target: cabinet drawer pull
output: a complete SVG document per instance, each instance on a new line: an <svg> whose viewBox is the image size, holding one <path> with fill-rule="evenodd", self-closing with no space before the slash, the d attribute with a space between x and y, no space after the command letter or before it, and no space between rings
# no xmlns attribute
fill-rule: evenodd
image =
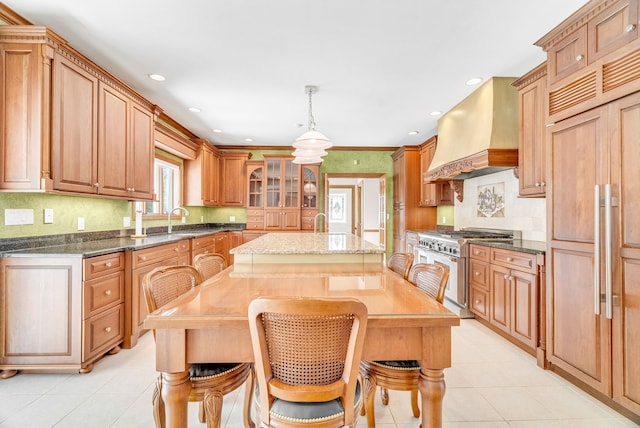
<svg viewBox="0 0 640 428"><path fill-rule="evenodd" d="M510 279L509 278L509 276L505 274L504 276L503 274L503 278L506 280Z"/></svg>
<svg viewBox="0 0 640 428"><path fill-rule="evenodd" d="M110 290L106 290L104 294L108 296L110 296L112 293L112 291Z"/></svg>
<svg viewBox="0 0 640 428"><path fill-rule="evenodd" d="M480 272L476 271L475 270L475 274L474 272L475 276L479 276L480 274Z"/></svg>
<svg viewBox="0 0 640 428"><path fill-rule="evenodd" d="M107 333L111 332L112 328L111 327L107 327L104 329Z"/></svg>
<svg viewBox="0 0 640 428"><path fill-rule="evenodd" d="M628 24L625 28L625 30L628 34L636 29L636 25L634 24Z"/></svg>
<svg viewBox="0 0 640 428"><path fill-rule="evenodd" d="M477 299L476 301L475 299L475 304L477 305L481 303L481 300Z"/></svg>
<svg viewBox="0 0 640 428"><path fill-rule="evenodd" d="M576 56L576 62L582 61L584 58L585 57L581 54L580 54Z"/></svg>
<svg viewBox="0 0 640 428"><path fill-rule="evenodd" d="M111 262L107 262L106 261L105 266L108 268L112 267L112 263Z"/></svg>
<svg viewBox="0 0 640 428"><path fill-rule="evenodd" d="M179 248L177 247L175 248L174 249L175 252L179 252Z"/></svg>
<svg viewBox="0 0 640 428"><path fill-rule="evenodd" d="M513 262L514 259L511 257L507 257L507 261L509 262Z"/></svg>
<svg viewBox="0 0 640 428"><path fill-rule="evenodd" d="M146 256L140 256L139 260L140 259L142 261L146 261Z"/></svg>

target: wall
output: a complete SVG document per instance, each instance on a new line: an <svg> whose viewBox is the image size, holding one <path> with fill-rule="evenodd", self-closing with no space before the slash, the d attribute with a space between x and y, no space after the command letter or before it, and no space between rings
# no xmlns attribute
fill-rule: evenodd
<svg viewBox="0 0 640 428"><path fill-rule="evenodd" d="M131 217L131 229L135 228L135 215L132 211L131 202L122 200L84 196L71 196L42 193L19 193L8 192L0 194L0 238L8 238L73 233L77 232L77 217L85 218L85 232L103 231L124 229L123 222L124 217ZM390 157L391 151L333 151L327 155L320 169L321 173L332 172L386 173L388 178L387 200L391 200L392 161ZM230 223L230 216L234 216L237 223L246 223L246 209L230 207L216 208L188 206L190 215L185 218L187 224L208 223ZM34 225L5 226L4 221L5 209L34 209ZM43 224L44 208L51 208L55 211L53 224ZM290 150L282 151L252 151L252 159L261 159L264 153L290 154ZM143 226L167 226L167 220L143 220ZM358 165L354 164L353 160L359 160Z"/></svg>
<svg viewBox="0 0 640 428"><path fill-rule="evenodd" d="M541 241L546 241L546 198L518 198L518 181L510 168L509 170L465 180L464 185L464 199L462 203L455 201L455 221L454 225L456 229L467 227L478 227L517 230L521 230L523 239ZM489 185L504 182L504 217L478 217L477 213L478 199L478 186Z"/></svg>

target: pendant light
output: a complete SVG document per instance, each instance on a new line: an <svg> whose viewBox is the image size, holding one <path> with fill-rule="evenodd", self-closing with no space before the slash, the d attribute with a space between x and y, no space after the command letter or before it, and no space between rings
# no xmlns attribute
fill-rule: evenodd
<svg viewBox="0 0 640 428"><path fill-rule="evenodd" d="M293 146L296 150L292 154L295 158L292 163L301 164L309 164L322 162L322 157L328 154L325 149L331 148L332 144L326 136L315 130L315 122L312 111L312 94L318 91L318 87L314 85L305 85L305 91L308 95L309 99L308 126L308 131L303 134L294 141Z"/></svg>

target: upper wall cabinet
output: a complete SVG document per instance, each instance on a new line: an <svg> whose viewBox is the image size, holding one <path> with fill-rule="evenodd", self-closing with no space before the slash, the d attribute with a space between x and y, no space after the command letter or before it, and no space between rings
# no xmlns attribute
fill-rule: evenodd
<svg viewBox="0 0 640 428"><path fill-rule="evenodd" d="M153 198L153 158L154 154L153 131L155 117L154 106L95 64L68 46L64 40L45 27L31 26L1 26L0 31L0 76L4 83L0 88L0 110L4 119L4 131L0 137L0 149L3 155L0 165L0 190L39 190L101 195L129 199L148 200Z"/></svg>
<svg viewBox="0 0 640 428"><path fill-rule="evenodd" d="M245 207L245 188L246 184L245 169L245 162L251 157L251 153L243 151L239 152L234 151L220 153L220 198L222 206L232 206Z"/></svg>
<svg viewBox="0 0 640 428"><path fill-rule="evenodd" d="M640 90L640 40L638 36L639 0L598 1L592 0L536 43L547 52L548 60L549 98L548 110L550 121L554 122L574 115Z"/></svg>
<svg viewBox="0 0 640 428"><path fill-rule="evenodd" d="M213 207L220 206L219 193L219 159L220 157L218 149L204 140L201 140L201 145L196 157L194 160L186 160L184 164L185 169L184 202L185 205L205 206Z"/></svg>
<svg viewBox="0 0 640 428"><path fill-rule="evenodd" d="M547 71L546 63L543 63L512 84L518 89L519 97L519 165L518 169L519 185L519 196L524 197L546 197L546 177L545 170L546 166L545 147L545 113L547 86L547 81L546 77Z"/></svg>

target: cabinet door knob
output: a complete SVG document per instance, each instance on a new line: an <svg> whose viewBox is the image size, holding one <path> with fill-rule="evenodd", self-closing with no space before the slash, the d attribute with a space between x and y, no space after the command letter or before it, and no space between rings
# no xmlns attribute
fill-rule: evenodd
<svg viewBox="0 0 640 428"><path fill-rule="evenodd" d="M141 256L140 259L142 261L146 261L146 256Z"/></svg>
<svg viewBox="0 0 640 428"><path fill-rule="evenodd" d="M541 186L543 187L547 185L546 184L545 182L541 182Z"/></svg>
<svg viewBox="0 0 640 428"><path fill-rule="evenodd" d="M104 294L108 296L110 296L112 293L112 291L110 290L106 290Z"/></svg>
<svg viewBox="0 0 640 428"><path fill-rule="evenodd" d="M477 305L481 303L482 302L478 299L476 300L475 301L476 306Z"/></svg>
<svg viewBox="0 0 640 428"><path fill-rule="evenodd" d="M99 183L97 181L95 184L94 182L94 187L97 188L99 187Z"/></svg>
<svg viewBox="0 0 640 428"><path fill-rule="evenodd" d="M511 257L507 257L507 261L509 262L513 262L514 259Z"/></svg>
<svg viewBox="0 0 640 428"><path fill-rule="evenodd" d="M179 252L179 248L175 247L177 248L174 248L175 253L176 252Z"/></svg>
<svg viewBox="0 0 640 428"><path fill-rule="evenodd" d="M510 279L509 278L509 276L505 274L504 276L503 274L503 278L506 280Z"/></svg>
<svg viewBox="0 0 640 428"><path fill-rule="evenodd" d="M112 267L112 263L111 262L107 262L106 261L105 266L108 268Z"/></svg>
<svg viewBox="0 0 640 428"><path fill-rule="evenodd" d="M538 182L537 181L534 185L535 187L539 187L541 184Z"/></svg>
<svg viewBox="0 0 640 428"><path fill-rule="evenodd" d="M111 327L106 327L105 330L107 333L110 332L111 332Z"/></svg>
<svg viewBox="0 0 640 428"><path fill-rule="evenodd" d="M475 274L475 276L479 276L480 274L480 272L476 271Z"/></svg>
<svg viewBox="0 0 640 428"><path fill-rule="evenodd" d="M628 34L636 29L636 25L634 24L628 24L625 28L625 30Z"/></svg>
<svg viewBox="0 0 640 428"><path fill-rule="evenodd" d="M582 61L584 58L585 57L581 54L580 54L576 56L576 62Z"/></svg>

